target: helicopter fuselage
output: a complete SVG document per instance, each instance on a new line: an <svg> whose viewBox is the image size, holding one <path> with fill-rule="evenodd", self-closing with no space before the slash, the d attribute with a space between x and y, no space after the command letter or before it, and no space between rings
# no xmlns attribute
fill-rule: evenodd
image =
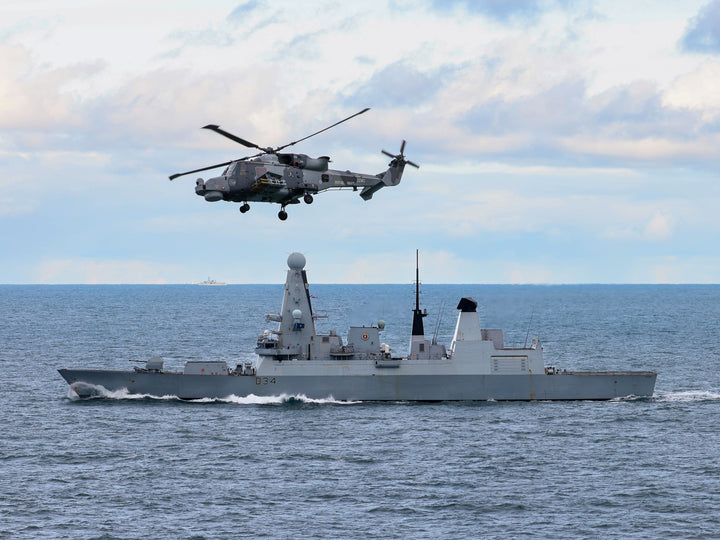
<svg viewBox="0 0 720 540"><path fill-rule="evenodd" d="M328 169L329 157L312 158L304 154L286 154L266 154L251 160L240 160L230 163L221 175L207 180L197 179L195 188L196 194L211 202L222 200L232 202L265 202L276 203L282 206L299 203L302 197L307 203L312 202L312 195L330 189L338 189L349 188L355 190L362 188L360 195L366 200L370 199L375 191L385 186L397 185L400 181L405 164L393 160L386 172L375 175Z"/></svg>

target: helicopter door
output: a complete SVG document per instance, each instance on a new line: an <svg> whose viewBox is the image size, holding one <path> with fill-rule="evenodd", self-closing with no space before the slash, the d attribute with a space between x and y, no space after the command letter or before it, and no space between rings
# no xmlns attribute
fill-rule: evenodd
<svg viewBox="0 0 720 540"><path fill-rule="evenodd" d="M303 170L292 167L286 167L284 173L284 179L286 184L289 189L297 189L301 187L303 176Z"/></svg>

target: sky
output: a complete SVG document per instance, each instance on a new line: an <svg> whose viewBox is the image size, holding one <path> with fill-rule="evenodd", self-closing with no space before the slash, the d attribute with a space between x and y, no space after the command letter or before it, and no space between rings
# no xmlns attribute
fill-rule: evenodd
<svg viewBox="0 0 720 540"><path fill-rule="evenodd" d="M421 281L432 283L720 283L720 1L489 0L233 1L0 0L0 284L186 283L211 278L232 283L282 283L289 253L304 252L311 283L411 283L414 277L415 249L420 251ZM368 202L349 190L318 194L313 205L290 205L285 223L277 219L278 205L256 203L245 215L234 202L207 202L193 193L195 176L210 177L216 170L168 181L168 175L246 156L247 149L200 127L212 123L262 146L277 146L303 137L369 106L370 111L292 148L309 156L331 155L331 168L376 174L387 168L382 148L395 153L406 139L405 155L421 168L407 168L399 186L381 190Z"/></svg>

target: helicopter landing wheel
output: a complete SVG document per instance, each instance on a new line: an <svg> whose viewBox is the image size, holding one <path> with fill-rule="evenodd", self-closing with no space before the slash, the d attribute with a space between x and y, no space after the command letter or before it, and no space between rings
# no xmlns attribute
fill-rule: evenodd
<svg viewBox="0 0 720 540"><path fill-rule="evenodd" d="M241 213L245 213L249 211L250 207L249 204L245 203L242 205L241 205L239 209Z"/></svg>
<svg viewBox="0 0 720 540"><path fill-rule="evenodd" d="M278 212L278 217L281 221L285 221L287 219L288 215L286 211L282 210Z"/></svg>
<svg viewBox="0 0 720 540"><path fill-rule="evenodd" d="M307 204L311 204L313 201L313 197L311 194L307 193L306 193L303 198L304 202Z"/></svg>

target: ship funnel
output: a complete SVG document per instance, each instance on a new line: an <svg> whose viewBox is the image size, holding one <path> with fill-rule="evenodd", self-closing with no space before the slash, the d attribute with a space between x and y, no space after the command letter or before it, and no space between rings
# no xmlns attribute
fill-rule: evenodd
<svg viewBox="0 0 720 540"><path fill-rule="evenodd" d="M474 299L467 297L463 297L456 308L461 311L459 312L454 335L453 342L458 341L478 341L482 340L482 336L479 318L477 311L477 303Z"/></svg>

